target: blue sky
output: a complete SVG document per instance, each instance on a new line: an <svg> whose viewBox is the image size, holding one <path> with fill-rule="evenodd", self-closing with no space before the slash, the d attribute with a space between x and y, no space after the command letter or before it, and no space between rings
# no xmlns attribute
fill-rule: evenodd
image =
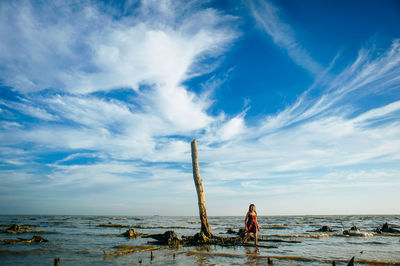
<svg viewBox="0 0 400 266"><path fill-rule="evenodd" d="M251 202L261 215L340 214L399 214L400 188L400 3L396 1L151 1L0 1L0 214L197 215L197 199L191 170L190 141L197 138L200 164L209 215L243 215Z"/></svg>

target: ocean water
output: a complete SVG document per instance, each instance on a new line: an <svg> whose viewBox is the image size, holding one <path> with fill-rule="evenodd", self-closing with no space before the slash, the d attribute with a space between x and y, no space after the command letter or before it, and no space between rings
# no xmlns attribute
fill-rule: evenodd
<svg viewBox="0 0 400 266"><path fill-rule="evenodd" d="M400 231L400 216L307 216L257 217L261 228L260 239L276 241L277 242L258 242L262 245L276 245L278 248L267 248L251 246L223 247L214 245L195 247L165 248L153 251L153 259L149 251L119 255L104 255L104 252L116 251L115 245L148 245L149 238L127 238L120 235L129 228L102 227L98 226L107 223L128 225L142 233L162 233L168 230L173 230L179 235L193 235L200 231L199 217L176 217L154 216L135 217L121 216L22 216L2 215L0 219L0 229L5 229L15 223L40 232L13 234L0 231L0 239L30 238L34 235L39 235L50 241L46 243L16 244L0 244L0 265L54 265L54 258L59 257L62 265L255 265L267 265L267 258L271 257L275 265L332 265L333 260L337 261L336 265L347 265L346 261L354 256L358 265L375 265L379 262L385 264L390 263L400 265L400 234L377 234L372 231L387 222ZM230 227L236 231L244 225L244 217L208 217L214 235L235 236L226 234ZM344 236L342 229L348 229L354 225L360 228L360 233L355 236ZM324 233L315 231L325 225L330 226L335 232Z"/></svg>

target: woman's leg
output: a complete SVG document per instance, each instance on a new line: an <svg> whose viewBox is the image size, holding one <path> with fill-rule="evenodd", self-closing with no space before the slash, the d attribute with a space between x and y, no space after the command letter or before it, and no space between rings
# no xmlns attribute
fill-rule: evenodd
<svg viewBox="0 0 400 266"><path fill-rule="evenodd" d="M246 243L250 235L250 233L248 232L246 232L245 237L243 241L243 243Z"/></svg>
<svg viewBox="0 0 400 266"><path fill-rule="evenodd" d="M254 242L256 246L258 244L257 235L257 230L254 234L254 240L256 242Z"/></svg>

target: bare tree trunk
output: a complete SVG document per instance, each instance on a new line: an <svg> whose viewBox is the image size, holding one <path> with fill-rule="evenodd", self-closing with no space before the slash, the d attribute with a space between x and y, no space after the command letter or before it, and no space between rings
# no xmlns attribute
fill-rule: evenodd
<svg viewBox="0 0 400 266"><path fill-rule="evenodd" d="M204 194L202 183L199 172L198 156L197 149L196 139L194 139L191 143L192 164L193 166L193 176L196 189L198 198L199 213L201 222L201 232L203 232L205 236L209 237L213 236L212 235L211 229L208 223L206 211L205 199Z"/></svg>

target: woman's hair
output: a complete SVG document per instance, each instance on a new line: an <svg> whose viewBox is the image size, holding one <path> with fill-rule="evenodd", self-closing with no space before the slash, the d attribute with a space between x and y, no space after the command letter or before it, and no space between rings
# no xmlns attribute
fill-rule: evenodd
<svg viewBox="0 0 400 266"><path fill-rule="evenodd" d="M249 207L249 214L251 211L251 207L254 207L254 211L256 214L257 216L257 213L255 209L255 205L254 204L250 204Z"/></svg>

